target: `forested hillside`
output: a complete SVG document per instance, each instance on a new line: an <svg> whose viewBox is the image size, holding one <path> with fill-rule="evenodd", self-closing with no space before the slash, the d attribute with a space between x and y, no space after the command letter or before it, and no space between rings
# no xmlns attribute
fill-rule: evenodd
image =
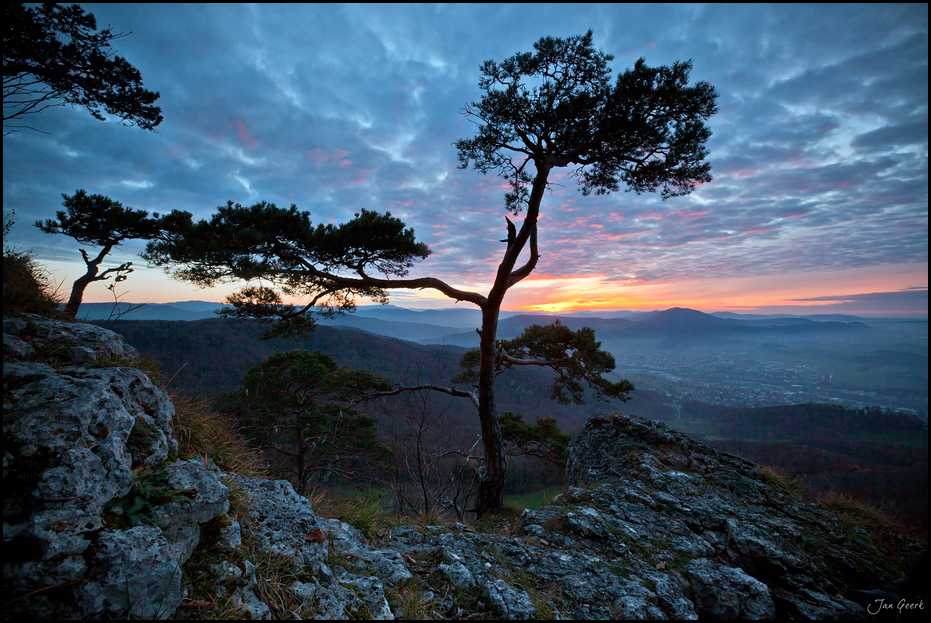
<svg viewBox="0 0 931 623"><path fill-rule="evenodd" d="M451 377L459 372L459 362L466 349L457 347L423 346L412 342L381 336L350 328L319 326L305 339L261 339L263 327L228 319L208 319L197 321L121 321L105 324L122 335L146 357L157 361L170 386L189 397L214 401L219 395L239 388L248 369L276 352L296 349L319 350L332 356L339 365L354 369L367 369L400 384L415 385L426 383L449 385ZM428 418L432 422L423 432L424 442L441 451L464 451L473 445L480 431L476 409L469 400L426 391L422 396L403 395L384 398L366 405L365 409L378 419L383 436L411 435L412 418ZM564 431L577 432L591 413L600 409L617 409L622 403L611 405L589 401L587 405L562 405L549 398L553 378L547 370L521 369L503 374L498 381L498 406L501 413L508 411L523 414L530 424L538 418L553 417ZM508 475L509 493L525 493L560 484L564 478L561 470L531 457L513 457Z"/></svg>
<svg viewBox="0 0 931 623"><path fill-rule="evenodd" d="M822 494L832 492L856 496L889 513L898 515L912 526L926 532L928 525L928 431L925 422L912 416L884 412L877 408L856 410L835 405L807 404L746 409L712 405L691 401L682 405L683 419L674 423L675 427L694 437L711 442L717 448L775 468L799 478L808 490Z"/></svg>
<svg viewBox="0 0 931 623"><path fill-rule="evenodd" d="M927 531L927 429L919 419L874 411L863 412L832 405L799 405L746 410L687 401L681 408L683 419L662 393L634 390L631 402L608 405L590 401L585 405L561 405L548 398L552 379L545 370L523 369L501 375L498 386L499 410L523 413L531 423L538 417L554 417L566 432L577 433L589 415L598 410L617 411L670 422L690 435L714 443L718 448L800 477L807 488L820 493L831 492L862 497L886 511L898 514L919 530ZM465 348L426 346L351 329L320 326L304 340L261 339L262 327L225 319L190 321L117 321L112 327L145 355L159 362L172 387L184 391L188 396L207 399L238 388L247 369L277 351L300 348L327 352L343 367L365 369L403 383L437 382L445 385L456 372ZM452 446L462 447L473 442L479 429L474 407L466 400L435 394L428 398L427 408L443 415L438 425ZM522 465L526 460L514 459L511 477L512 492L530 491L539 483L540 464ZM394 396L371 407L383 420L410 407Z"/></svg>
<svg viewBox="0 0 931 623"><path fill-rule="evenodd" d="M398 382L411 384L425 382L436 375L436 382L446 384L459 370L459 362L466 349L450 346L424 346L408 341L385 337L353 329L319 326L305 339L261 339L262 327L227 319L209 319L189 322L163 321L116 321L110 328L123 336L145 356L158 361L166 378L172 378L171 386L192 397L210 399L238 388L247 369L275 352L295 349L320 350L333 356L339 365L355 369L367 369ZM498 391L498 404L501 411L521 412L532 420L538 417L555 417L566 430L579 430L592 410L606 408L590 402L587 406L561 405L548 399L553 377L546 371L535 369L522 369L502 375ZM474 409L467 399L454 400L448 423L465 421L468 428L477 430Z"/></svg>

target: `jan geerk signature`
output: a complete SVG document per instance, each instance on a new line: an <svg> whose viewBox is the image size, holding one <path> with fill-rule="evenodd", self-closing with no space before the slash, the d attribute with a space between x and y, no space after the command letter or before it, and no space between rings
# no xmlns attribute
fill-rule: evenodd
<svg viewBox="0 0 931 623"><path fill-rule="evenodd" d="M871 604L867 605L868 614L875 615L885 611L887 613L896 610L901 614L908 611L924 610L924 603L922 599L916 600L911 600L901 599L897 601L879 598L874 600Z"/></svg>

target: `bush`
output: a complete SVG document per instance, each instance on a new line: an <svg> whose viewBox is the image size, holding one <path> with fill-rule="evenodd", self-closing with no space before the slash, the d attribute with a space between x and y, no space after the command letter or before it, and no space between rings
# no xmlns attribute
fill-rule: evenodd
<svg viewBox="0 0 931 623"><path fill-rule="evenodd" d="M16 248L8 244L9 234L14 223L12 211L3 215L3 315L8 316L18 316L28 313L32 313L52 317L61 317L59 310L60 302L57 291L47 273L35 260L31 253Z"/></svg>
<svg viewBox="0 0 931 623"><path fill-rule="evenodd" d="M56 318L61 317L60 306L61 301L57 291L47 273L35 260L30 253L5 246L3 252L3 314L7 316L19 316L29 313Z"/></svg>

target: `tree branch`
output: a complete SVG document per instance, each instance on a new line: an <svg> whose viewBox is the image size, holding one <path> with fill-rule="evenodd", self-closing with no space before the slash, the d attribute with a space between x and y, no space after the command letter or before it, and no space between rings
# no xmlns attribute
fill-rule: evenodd
<svg viewBox="0 0 931 623"><path fill-rule="evenodd" d="M309 274L320 279L330 281L338 286L360 289L376 288L383 289L435 289L453 300L470 302L480 307L484 307L487 302L487 298L479 293L457 289L437 278L429 277L395 280L371 277L362 272L363 277L357 278L351 278L338 275L321 270L308 263L305 268Z"/></svg>
<svg viewBox="0 0 931 623"><path fill-rule="evenodd" d="M380 391L367 394L360 399L366 401L382 397L386 397L400 394L406 392L411 392L423 390L429 390L436 391L457 397L469 398L478 409L478 398L475 393L450 387L441 386L430 384L424 384L413 386L403 386L387 391Z"/></svg>
<svg viewBox="0 0 931 623"><path fill-rule="evenodd" d="M525 265L513 271L510 276L508 288L527 277L534 269L539 259L539 255L537 239L537 228L535 223L530 235L530 257Z"/></svg>
<svg viewBox="0 0 931 623"><path fill-rule="evenodd" d="M551 367L559 366L569 362L571 358L549 359L551 360L541 359L524 359L514 357L507 353L503 348L499 347L496 353L496 357L502 361L512 365L532 366Z"/></svg>

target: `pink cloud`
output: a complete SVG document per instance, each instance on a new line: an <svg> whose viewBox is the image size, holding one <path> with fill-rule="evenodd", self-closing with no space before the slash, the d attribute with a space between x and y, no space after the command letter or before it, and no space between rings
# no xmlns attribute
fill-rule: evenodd
<svg viewBox="0 0 931 623"><path fill-rule="evenodd" d="M365 184L367 181L366 176L367 176L374 172L375 168L371 168L367 169L360 169L358 177L349 180L345 183L354 185Z"/></svg>
<svg viewBox="0 0 931 623"><path fill-rule="evenodd" d="M674 217L677 219L692 220L696 220L708 215L710 210L695 210L691 211L683 210L677 210L669 214L670 217Z"/></svg>
<svg viewBox="0 0 931 623"><path fill-rule="evenodd" d="M239 139L248 146L250 150L254 149L257 144L257 140L251 135L243 122L237 118L236 122L238 130Z"/></svg>
<svg viewBox="0 0 931 623"><path fill-rule="evenodd" d="M726 174L736 179L742 179L754 176L762 171L766 170L766 167L751 167L747 168L742 168L735 171L731 171Z"/></svg>
<svg viewBox="0 0 931 623"><path fill-rule="evenodd" d="M326 152L318 148L316 149L305 151L305 158L316 163L318 166L330 163L335 163L342 167L346 167L352 165L352 161L346 158L351 152L338 149Z"/></svg>

